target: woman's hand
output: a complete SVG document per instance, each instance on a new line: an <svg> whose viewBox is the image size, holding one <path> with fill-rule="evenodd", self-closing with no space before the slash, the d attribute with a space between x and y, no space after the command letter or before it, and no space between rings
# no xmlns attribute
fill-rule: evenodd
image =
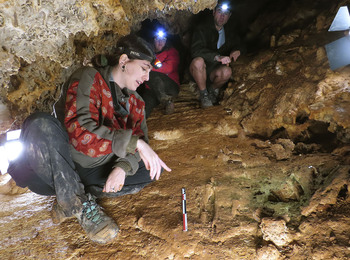
<svg viewBox="0 0 350 260"><path fill-rule="evenodd" d="M125 175L126 175L125 171L121 168L119 167L115 167L109 175L107 180L103 189L103 192L117 192L121 190L123 188L125 180Z"/></svg>
<svg viewBox="0 0 350 260"><path fill-rule="evenodd" d="M150 175L151 179L157 178L155 179L158 180L160 176L163 167L166 171L170 172L171 170L158 156L153 150L144 140L140 139L137 142L137 148L141 158L143 161L147 170L150 170Z"/></svg>

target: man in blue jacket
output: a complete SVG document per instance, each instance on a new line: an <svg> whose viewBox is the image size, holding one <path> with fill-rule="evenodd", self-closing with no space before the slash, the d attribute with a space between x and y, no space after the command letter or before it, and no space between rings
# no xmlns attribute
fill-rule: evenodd
<svg viewBox="0 0 350 260"><path fill-rule="evenodd" d="M219 1L213 12L213 18L201 24L195 29L192 37L191 54L193 59L190 65L190 72L196 82L200 92L201 107L204 108L212 106L216 103L220 88L229 80L232 74L232 70L229 65L233 59L234 62L241 55L242 49L241 42L239 36L233 32L233 30L226 25L231 15L231 5L227 2Z"/></svg>

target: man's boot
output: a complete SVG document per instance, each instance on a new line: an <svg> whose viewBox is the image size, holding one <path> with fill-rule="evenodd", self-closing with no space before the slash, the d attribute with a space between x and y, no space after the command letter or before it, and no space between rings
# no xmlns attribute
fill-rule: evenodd
<svg viewBox="0 0 350 260"><path fill-rule="evenodd" d="M214 88L210 87L208 90L209 98L214 106L216 104L218 103L219 90L218 88Z"/></svg>
<svg viewBox="0 0 350 260"><path fill-rule="evenodd" d="M204 91L200 91L200 97L201 107L204 108L210 107L214 105L213 104L209 97L209 95L207 91L208 90L202 90Z"/></svg>
<svg viewBox="0 0 350 260"><path fill-rule="evenodd" d="M160 100L161 106L164 107L164 114L168 115L174 113L174 111L175 109L173 100L171 96L164 94L162 94Z"/></svg>
<svg viewBox="0 0 350 260"><path fill-rule="evenodd" d="M168 115L174 113L175 107L174 108L174 103L171 99L169 100L165 103L165 107L164 114Z"/></svg>

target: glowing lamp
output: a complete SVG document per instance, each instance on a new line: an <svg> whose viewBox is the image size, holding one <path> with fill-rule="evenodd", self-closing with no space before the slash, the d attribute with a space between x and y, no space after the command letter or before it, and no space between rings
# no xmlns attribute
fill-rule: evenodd
<svg viewBox="0 0 350 260"><path fill-rule="evenodd" d="M226 12L228 9L228 5L226 4L222 4L221 9Z"/></svg>
<svg viewBox="0 0 350 260"><path fill-rule="evenodd" d="M226 2L224 2L220 4L219 3L218 7L221 11L223 13L227 14L231 12L231 8L229 4Z"/></svg>
<svg viewBox="0 0 350 260"><path fill-rule="evenodd" d="M153 64L153 67L157 69L161 68L162 66L162 64L160 60L156 59Z"/></svg>
<svg viewBox="0 0 350 260"><path fill-rule="evenodd" d="M155 37L160 40L166 40L167 35L166 33L163 29L159 29L156 33Z"/></svg>
<svg viewBox="0 0 350 260"><path fill-rule="evenodd" d="M21 130L13 130L15 131L11 131L7 132L6 137L6 142L4 145L0 146L0 170L2 174L6 173L9 165L9 162L18 158L21 153L23 149L23 145L22 144L19 140Z"/></svg>

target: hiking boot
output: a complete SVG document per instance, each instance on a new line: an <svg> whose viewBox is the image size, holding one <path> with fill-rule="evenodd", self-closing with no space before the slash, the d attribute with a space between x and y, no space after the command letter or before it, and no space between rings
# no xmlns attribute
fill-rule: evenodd
<svg viewBox="0 0 350 260"><path fill-rule="evenodd" d="M71 217L72 216L67 216L63 210L58 204L56 200L55 203L53 205L51 213L51 217L53 221L53 223L58 224L63 222L67 219Z"/></svg>
<svg viewBox="0 0 350 260"><path fill-rule="evenodd" d="M209 97L208 93L206 92L200 95L200 97L201 107L204 108L210 107L214 105L213 104Z"/></svg>
<svg viewBox="0 0 350 260"><path fill-rule="evenodd" d="M174 113L174 102L173 104L172 100L168 100L165 104L165 109L164 113L167 115Z"/></svg>
<svg viewBox="0 0 350 260"><path fill-rule="evenodd" d="M88 200L83 203L83 207L81 211L75 215L77 218L80 224L90 239L95 242L102 243L106 243L110 241L117 236L119 229L116 223L102 211L102 209L95 201L89 193L88 195Z"/></svg>
<svg viewBox="0 0 350 260"><path fill-rule="evenodd" d="M213 104L217 104L218 102L219 90L218 88L212 89L214 88L210 88L208 91L208 94L210 99L212 103Z"/></svg>

